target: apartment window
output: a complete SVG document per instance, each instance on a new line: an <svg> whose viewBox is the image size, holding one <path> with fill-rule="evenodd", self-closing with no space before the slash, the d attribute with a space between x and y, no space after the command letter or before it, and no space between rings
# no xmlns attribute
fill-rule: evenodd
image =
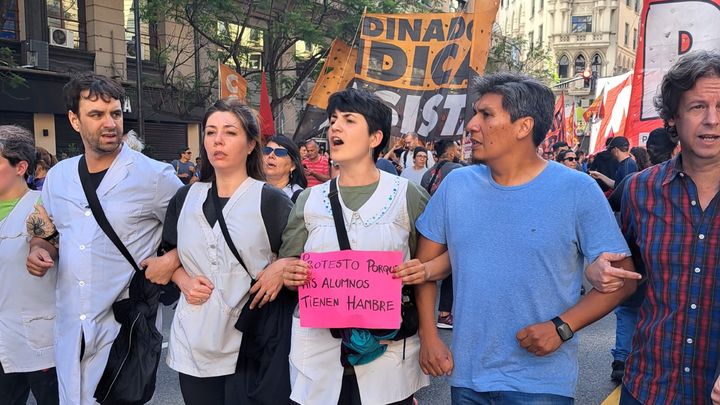
<svg viewBox="0 0 720 405"><path fill-rule="evenodd" d="M634 29L633 32L633 50L635 50L637 46L637 29Z"/></svg>
<svg viewBox="0 0 720 405"><path fill-rule="evenodd" d="M572 33L592 32L592 16L572 16Z"/></svg>
<svg viewBox="0 0 720 405"><path fill-rule="evenodd" d="M47 4L48 26L51 27L64 29L70 31L73 38L73 48L78 49L86 49L85 34L86 34L84 10L85 9L84 0L47 0Z"/></svg>
<svg viewBox="0 0 720 405"><path fill-rule="evenodd" d="M16 40L19 39L18 5L16 0L10 0L3 5L5 6L0 6L0 38L5 39L12 39Z"/></svg>
<svg viewBox="0 0 720 405"><path fill-rule="evenodd" d="M136 58L135 35L135 26L133 0L124 0L124 23L126 46L126 52L128 58ZM141 60L150 60L152 55L157 49L157 33L155 27L147 22L140 20L141 54ZM141 7L147 2L144 0L140 0Z"/></svg>
<svg viewBox="0 0 720 405"><path fill-rule="evenodd" d="M535 0L531 0L531 15L530 15L531 17L534 16L535 12Z"/></svg>
<svg viewBox="0 0 720 405"><path fill-rule="evenodd" d="M637 12L641 11L640 10L641 2L641 0L636 0L635 3L634 11Z"/></svg>
<svg viewBox="0 0 720 405"><path fill-rule="evenodd" d="M631 7L631 0L626 0L626 5L627 7Z"/></svg>
<svg viewBox="0 0 720 405"><path fill-rule="evenodd" d="M629 29L630 31L629 24L627 23L625 23L624 40L624 45L627 47L629 43Z"/></svg>
<svg viewBox="0 0 720 405"><path fill-rule="evenodd" d="M543 40L544 36L543 29L543 25L540 25L538 31L538 47L542 47L543 45Z"/></svg>
<svg viewBox="0 0 720 405"><path fill-rule="evenodd" d="M218 34L227 36L227 40L235 42L239 40L243 49L238 52L237 58L240 64L240 68L248 70L258 70L262 68L263 60L264 32L260 29L248 27L243 27L236 24L224 22L218 22ZM231 66L237 67L231 58L226 63ZM311 47L313 45L307 44Z"/></svg>
<svg viewBox="0 0 720 405"><path fill-rule="evenodd" d="M562 55L558 62L558 76L561 78L568 78L569 59L566 55Z"/></svg>
<svg viewBox="0 0 720 405"><path fill-rule="evenodd" d="M544 0L539 0L539 10L542 10L544 6Z"/></svg>
<svg viewBox="0 0 720 405"><path fill-rule="evenodd" d="M597 75L597 76L601 76L602 59L601 55L597 53L592 57L591 64L591 71Z"/></svg>
<svg viewBox="0 0 720 405"><path fill-rule="evenodd" d="M586 64L586 60L584 56L585 55L580 54L575 58L574 71L574 75L580 74L581 73L585 70Z"/></svg>

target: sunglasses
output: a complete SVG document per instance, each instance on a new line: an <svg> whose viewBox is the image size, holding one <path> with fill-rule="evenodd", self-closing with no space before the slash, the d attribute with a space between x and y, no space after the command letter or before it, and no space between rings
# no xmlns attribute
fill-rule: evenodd
<svg viewBox="0 0 720 405"><path fill-rule="evenodd" d="M270 153L274 153L276 157L287 157L288 155L288 150L284 148L273 148L266 146L262 149L263 154L266 156L272 154Z"/></svg>
<svg viewBox="0 0 720 405"><path fill-rule="evenodd" d="M577 160L577 158L575 157L568 157L563 160L565 161L569 161L573 162Z"/></svg>

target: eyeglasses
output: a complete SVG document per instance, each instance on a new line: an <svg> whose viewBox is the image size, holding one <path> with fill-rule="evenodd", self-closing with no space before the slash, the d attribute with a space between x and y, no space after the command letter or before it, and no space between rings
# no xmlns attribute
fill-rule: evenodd
<svg viewBox="0 0 720 405"><path fill-rule="evenodd" d="M287 157L288 155L288 150L284 148L273 148L266 146L262 149L263 154L266 156L272 154L270 153L274 153L276 157Z"/></svg>
<svg viewBox="0 0 720 405"><path fill-rule="evenodd" d="M577 158L575 157L568 157L563 160L565 161L569 161L573 162L577 160Z"/></svg>
<svg viewBox="0 0 720 405"><path fill-rule="evenodd" d="M419 154L415 156L418 158L427 158L427 155L423 154Z"/></svg>

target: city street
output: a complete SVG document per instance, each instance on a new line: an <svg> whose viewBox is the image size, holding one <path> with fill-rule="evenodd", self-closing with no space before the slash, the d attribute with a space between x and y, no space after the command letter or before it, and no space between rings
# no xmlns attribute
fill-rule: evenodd
<svg viewBox="0 0 720 405"><path fill-rule="evenodd" d="M599 405L616 386L609 379L611 360L610 349L614 342L615 316L611 314L577 334L580 339L580 373L576 399L576 405ZM169 405L182 404L182 398L179 390L177 373L169 369L164 363L165 349L163 353L158 376L156 395L150 404L159 405ZM450 390L445 378L433 378L430 386L419 392L417 396L419 403L423 405L449 404ZM164 311L164 336L169 336L169 327L172 317L172 312L169 308ZM442 338L449 344L452 331L440 331Z"/></svg>

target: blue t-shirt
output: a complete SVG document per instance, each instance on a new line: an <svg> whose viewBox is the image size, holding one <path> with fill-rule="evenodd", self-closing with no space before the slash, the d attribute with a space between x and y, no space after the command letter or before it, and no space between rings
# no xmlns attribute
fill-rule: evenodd
<svg viewBox="0 0 720 405"><path fill-rule="evenodd" d="M615 183L618 184L628 175L634 173L638 171L638 167L634 159L629 157L620 162L615 174L614 179Z"/></svg>
<svg viewBox="0 0 720 405"><path fill-rule="evenodd" d="M630 253L602 191L590 176L549 161L546 168L532 180L521 186L505 187L494 182L487 166L479 165L456 169L444 180L417 222L417 230L428 239L448 246L453 271L454 321L452 348L455 365L450 381L451 385L480 391L516 391L528 393L545 393L574 397L578 371L578 337L571 339L550 355L538 357L520 347L515 337L518 331L530 325L550 320L575 305L579 299L585 259L592 261L603 252Z"/></svg>

